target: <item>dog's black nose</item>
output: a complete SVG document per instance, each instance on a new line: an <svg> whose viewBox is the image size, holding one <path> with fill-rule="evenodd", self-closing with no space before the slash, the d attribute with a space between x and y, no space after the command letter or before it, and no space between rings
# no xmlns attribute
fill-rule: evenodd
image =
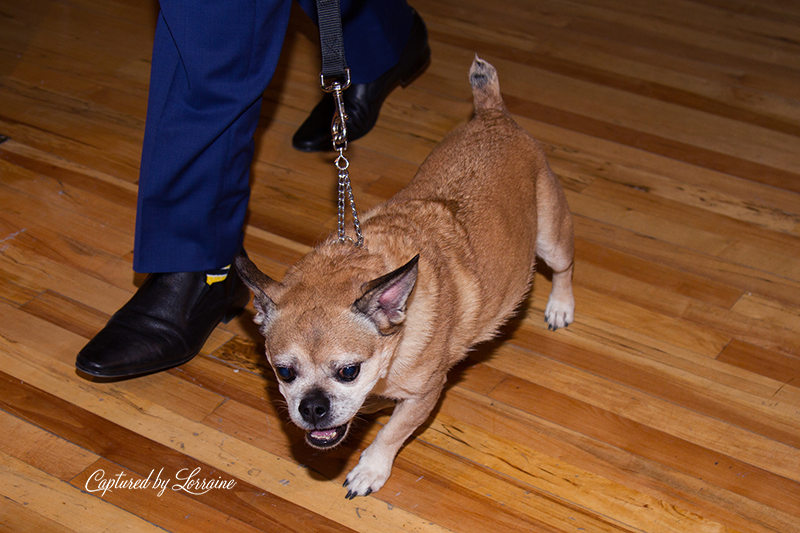
<svg viewBox="0 0 800 533"><path fill-rule="evenodd" d="M327 396L323 391L318 390L312 392L301 401L299 407L299 411L304 421L317 427L324 427L330 410L330 402Z"/></svg>

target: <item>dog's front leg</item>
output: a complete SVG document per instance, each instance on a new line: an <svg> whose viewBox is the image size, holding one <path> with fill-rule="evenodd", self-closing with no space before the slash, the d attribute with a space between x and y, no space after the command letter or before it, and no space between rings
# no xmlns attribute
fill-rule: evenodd
<svg viewBox="0 0 800 533"><path fill-rule="evenodd" d="M366 496L380 489L390 476L394 458L406 440L427 418L435 406L441 391L441 386L420 398L414 398L398 401L392 415L386 425L380 430L372 444L364 450L357 465L347 476L344 486L349 489L346 498L352 499L358 496Z"/></svg>
<svg viewBox="0 0 800 533"><path fill-rule="evenodd" d="M396 405L396 401L391 399L377 396L370 396L365 402L359 410L359 414L373 414Z"/></svg>

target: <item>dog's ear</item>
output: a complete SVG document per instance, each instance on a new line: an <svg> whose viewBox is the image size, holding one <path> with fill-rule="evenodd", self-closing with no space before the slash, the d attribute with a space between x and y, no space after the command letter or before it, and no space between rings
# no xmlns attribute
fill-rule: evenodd
<svg viewBox="0 0 800 533"><path fill-rule="evenodd" d="M390 273L369 282L362 286L363 295L353 304L355 310L369 318L375 325L382 335L389 335L397 331L405 318L406 304L407 300L415 286L417 277L419 254L405 265Z"/></svg>
<svg viewBox="0 0 800 533"><path fill-rule="evenodd" d="M257 312L253 322L264 326L275 309L275 305L271 298L266 294L265 289L277 283L268 276L259 270L257 266L252 262L246 254L240 253L234 258L234 264L237 272L242 280L254 294L254 307Z"/></svg>

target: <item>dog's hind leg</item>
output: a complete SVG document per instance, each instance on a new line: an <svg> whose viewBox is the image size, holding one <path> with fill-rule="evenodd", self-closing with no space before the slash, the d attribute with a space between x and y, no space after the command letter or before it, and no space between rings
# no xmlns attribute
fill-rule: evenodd
<svg viewBox="0 0 800 533"><path fill-rule="evenodd" d="M551 170L547 168L537 179L537 254L553 271L552 287L545 313L545 319L552 331L567 326L573 322L575 305L572 287L572 281L574 258L574 233L572 219L563 190Z"/></svg>

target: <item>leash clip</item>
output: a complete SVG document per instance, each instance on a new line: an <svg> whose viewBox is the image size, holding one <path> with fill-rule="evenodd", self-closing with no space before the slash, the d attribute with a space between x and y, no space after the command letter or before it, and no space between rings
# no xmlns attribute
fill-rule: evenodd
<svg viewBox="0 0 800 533"><path fill-rule="evenodd" d="M323 91L331 94L332 92L335 104L334 115L332 119L331 127L333 147L337 151L341 148L346 149L347 145L347 131L346 124L347 116L345 110L343 96L343 91L349 87L351 83L350 72L349 68L345 68L343 76L333 76L327 77L322 73L320 73L320 84Z"/></svg>

